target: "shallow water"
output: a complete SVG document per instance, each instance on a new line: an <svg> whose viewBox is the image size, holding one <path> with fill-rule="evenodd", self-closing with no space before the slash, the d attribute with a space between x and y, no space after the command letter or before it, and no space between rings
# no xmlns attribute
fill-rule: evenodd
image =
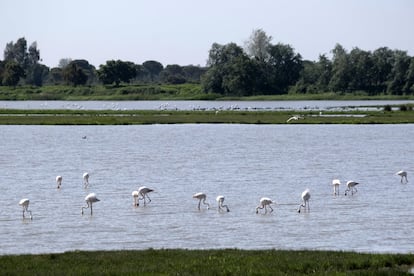
<svg viewBox="0 0 414 276"><path fill-rule="evenodd" d="M351 108L354 110L377 110L376 106L382 107L386 105L397 105L401 104L414 103L414 101L406 100L349 100L345 101L337 100L326 100L284 101L193 101L179 100L177 101L0 101L0 108L23 109L63 109L110 110L202 110L216 110L220 109L227 110L317 110L341 110Z"/></svg>
<svg viewBox="0 0 414 276"><path fill-rule="evenodd" d="M192 124L184 125L108 126L0 126L0 207L0 254L47 253L75 250L94 250L168 248L315 249L369 252L396 252L405 253L414 251L414 223L412 197L414 190L410 175L413 164L414 147L410 146L414 132L414 125L215 125ZM153 201L146 206L134 207L131 192L143 184L156 190L149 195ZM340 196L333 196L331 183L333 178L339 178L343 184L348 180L359 181L358 192L352 196L344 196L345 185L340 186ZM254 214L259 200L264 195L277 202L271 214ZM310 212L297 213L301 193L306 187L311 190ZM81 216L81 207L85 205L84 198L90 192L95 192L101 201L94 205L92 217L88 210ZM197 202L191 195L200 191L205 192L212 209L197 210ZM30 209L33 213L33 220L22 218L22 210L18 203L24 197L30 198ZM215 197L220 194L225 196L231 212L218 212ZM394 173L402 169L408 170L408 183L403 185ZM81 176L86 170L90 173L90 188L84 189ZM55 178L58 174L63 176L62 189L56 189Z"/></svg>

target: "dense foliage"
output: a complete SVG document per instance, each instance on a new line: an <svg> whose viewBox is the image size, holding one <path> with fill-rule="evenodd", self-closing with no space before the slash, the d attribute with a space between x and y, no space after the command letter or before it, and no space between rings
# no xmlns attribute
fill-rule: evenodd
<svg viewBox="0 0 414 276"><path fill-rule="evenodd" d="M386 47L379 48L374 51L365 51L357 47L349 51L337 43L329 55L322 53L317 61L303 60L301 55L291 46L283 43L272 44L272 38L260 29L254 30L243 47L233 43L223 44L213 43L209 52L206 67L190 65L184 66L173 64L164 67L159 61L150 60L138 65L130 61L109 60L97 69L86 60L72 60L68 58L62 58L57 67L51 68L41 64L40 52L35 41L28 48L26 38L20 38L15 42L7 43L4 52L4 60L0 60L0 86L15 86L27 85L40 87L49 85L94 86L100 84L118 86L122 83L127 84L179 84L190 83L201 84L203 92L207 95L212 94L226 96L282 95L289 94L319 94L330 92L339 95L349 94L358 95L414 95L414 57L409 56L406 51L390 49Z"/></svg>

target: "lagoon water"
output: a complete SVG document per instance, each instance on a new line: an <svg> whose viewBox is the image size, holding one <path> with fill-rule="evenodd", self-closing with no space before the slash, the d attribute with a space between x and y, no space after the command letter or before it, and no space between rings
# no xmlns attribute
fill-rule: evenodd
<svg viewBox="0 0 414 276"><path fill-rule="evenodd" d="M160 248L184 248L197 249L220 248L262 249L314 249L368 252L396 252L405 253L414 251L414 181L412 177L414 168L412 140L414 136L414 125L269 125L190 124L184 125L106 126L0 126L0 254L49 253L79 250L110 250ZM153 201L146 206L133 207L131 192L143 184L156 190L149 195ZM277 202L271 214L255 214L259 199L265 195ZM297 213L301 193L306 187L311 190L310 212ZM95 204L92 217L88 209L82 217L80 207L85 206L84 197L94 191L101 201ZM191 195L200 191L205 192L212 209L197 210L197 202ZM18 203L24 197L30 198L30 209L33 213L33 220L22 218L22 210ZM344 196L346 180L359 181L358 192L352 196ZM215 197L220 194L225 196L231 212L218 212ZM340 196L333 196L331 183L334 178L341 179ZM400 183L400 178L394 174L402 168L408 171L408 184ZM91 187L84 189L82 182L82 174L89 171ZM62 189L56 189L55 178L58 174L63 176Z"/></svg>

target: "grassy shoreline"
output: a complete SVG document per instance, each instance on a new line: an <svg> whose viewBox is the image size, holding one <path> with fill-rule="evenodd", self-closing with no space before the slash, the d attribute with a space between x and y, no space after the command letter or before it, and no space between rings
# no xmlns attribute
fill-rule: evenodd
<svg viewBox="0 0 414 276"><path fill-rule="evenodd" d="M338 274L343 275L353 274L364 275L405 275L414 268L414 254L381 254L331 251L319 251L303 250L299 251L279 250L246 250L232 249L198 250L172 249L146 250L96 251L77 251L55 254L23 255L12 255L0 256L0 270L3 275L83 275L87 274L100 275L184 275L301 275L309 274L326 275Z"/></svg>
<svg viewBox="0 0 414 276"><path fill-rule="evenodd" d="M324 111L322 115L318 112L314 111L222 111L181 111L137 110L119 111L107 110L30 110L0 109L0 125L133 125L156 124L183 124L192 123L207 124L211 123L218 124L407 124L414 123L414 111L410 110L406 111L343 111ZM300 119L287 122L290 117L295 115L299 115Z"/></svg>

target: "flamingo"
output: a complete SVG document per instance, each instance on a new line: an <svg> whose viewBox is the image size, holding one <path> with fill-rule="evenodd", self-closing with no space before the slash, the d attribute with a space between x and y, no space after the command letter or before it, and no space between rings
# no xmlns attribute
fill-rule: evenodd
<svg viewBox="0 0 414 276"><path fill-rule="evenodd" d="M89 184L89 173L85 172L83 175L83 179L84 187L87 188Z"/></svg>
<svg viewBox="0 0 414 276"><path fill-rule="evenodd" d="M339 195L339 187L341 183L339 179L334 179L332 182L333 187L334 191L334 195L337 196L335 195Z"/></svg>
<svg viewBox="0 0 414 276"><path fill-rule="evenodd" d="M358 182L353 181L349 181L345 184L347 185L347 189L345 190L345 194L346 196L348 192L351 192L351 196L352 195L357 192L357 190L355 186L359 184Z"/></svg>
<svg viewBox="0 0 414 276"><path fill-rule="evenodd" d="M146 205L146 201L145 198L147 197L150 203L151 201L151 200L149 196L148 197L148 193L153 192L154 190L149 188L145 186L143 186L139 188L138 191L139 196L142 196L142 198L144 201L144 205ZM138 196L138 202L137 206L139 206L139 199L140 199Z"/></svg>
<svg viewBox="0 0 414 276"><path fill-rule="evenodd" d="M134 199L134 204L135 208L137 206L139 206L139 201L138 196L139 198L139 193L138 191L134 191L133 190L132 195Z"/></svg>
<svg viewBox="0 0 414 276"><path fill-rule="evenodd" d="M269 212L273 212L273 207L272 209L271 205L273 202L270 198L264 197L263 196L260 200L260 205L256 207L256 214L258 213L258 209L263 209L264 207L265 211L265 215L267 212L267 206L269 207L271 211Z"/></svg>
<svg viewBox="0 0 414 276"><path fill-rule="evenodd" d="M202 204L207 205L207 209L211 208L210 207L209 203L206 202L206 194L205 194L201 192L195 194L194 193L193 198L195 198L199 200L198 207L199 211L200 209L200 205L202 200L203 202L204 203Z"/></svg>
<svg viewBox="0 0 414 276"><path fill-rule="evenodd" d="M57 176L56 177L57 188L60 189L62 182L63 179L62 176L59 175Z"/></svg>
<svg viewBox="0 0 414 276"><path fill-rule="evenodd" d="M407 172L402 170L398 172L395 174L401 176L401 183L403 183L403 179L405 178L405 182L407 183L408 181L407 176Z"/></svg>
<svg viewBox="0 0 414 276"><path fill-rule="evenodd" d="M92 207L93 203L101 201L97 198L97 197L95 193L92 193L88 194L85 198L85 202L86 200L87 205L86 207L82 207L81 212L83 216L83 210L86 209L90 208L91 212L91 216L93 212Z"/></svg>
<svg viewBox="0 0 414 276"><path fill-rule="evenodd" d="M298 115L296 115L291 117L285 122L288 123L292 120L297 120L302 119L304 118Z"/></svg>
<svg viewBox="0 0 414 276"><path fill-rule="evenodd" d="M29 201L30 203L29 199L25 198L19 201L19 205L23 207L23 220L25 217L25 212L31 213L30 214L30 219L32 219L32 213L29 209L28 211Z"/></svg>
<svg viewBox="0 0 414 276"><path fill-rule="evenodd" d="M299 205L298 212L299 214L301 211L301 207L304 207L305 211L306 211L307 208L309 212L310 211L310 207L309 202L310 197L311 197L309 189L306 189L306 190L302 192L301 196L303 203Z"/></svg>
<svg viewBox="0 0 414 276"><path fill-rule="evenodd" d="M219 211L223 209L225 207L228 213L230 211L227 205L223 205L223 204L225 197L221 195L220 195L218 196L217 196L216 200L218 203L218 209Z"/></svg>

